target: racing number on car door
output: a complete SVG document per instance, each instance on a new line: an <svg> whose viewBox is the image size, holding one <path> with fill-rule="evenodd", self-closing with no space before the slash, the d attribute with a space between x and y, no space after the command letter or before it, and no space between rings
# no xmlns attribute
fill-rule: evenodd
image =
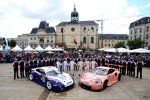
<svg viewBox="0 0 150 100"><path fill-rule="evenodd" d="M43 74L41 77L42 82L45 82L43 83L47 82L45 80L46 78Z"/></svg>

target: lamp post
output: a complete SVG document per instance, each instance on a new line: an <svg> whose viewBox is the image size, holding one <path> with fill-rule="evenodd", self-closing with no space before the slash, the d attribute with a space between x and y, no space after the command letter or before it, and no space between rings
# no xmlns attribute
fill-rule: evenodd
<svg viewBox="0 0 150 100"><path fill-rule="evenodd" d="M62 48L63 46L63 28L61 28L62 38Z"/></svg>

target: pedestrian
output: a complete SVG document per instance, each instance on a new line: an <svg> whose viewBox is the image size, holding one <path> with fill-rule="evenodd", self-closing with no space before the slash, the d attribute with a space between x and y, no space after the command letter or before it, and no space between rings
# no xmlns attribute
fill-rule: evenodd
<svg viewBox="0 0 150 100"><path fill-rule="evenodd" d="M15 61L13 63L14 77L14 81L16 78L17 75L17 78L19 78L18 71L18 62L16 58Z"/></svg>
<svg viewBox="0 0 150 100"><path fill-rule="evenodd" d="M126 75L127 63L125 60L122 62L122 75Z"/></svg>
<svg viewBox="0 0 150 100"><path fill-rule="evenodd" d="M31 73L31 69L33 68L34 64L32 58L29 62L29 73Z"/></svg>
<svg viewBox="0 0 150 100"><path fill-rule="evenodd" d="M74 76L74 69L75 63L74 59L71 59L70 64L71 75Z"/></svg>
<svg viewBox="0 0 150 100"><path fill-rule="evenodd" d="M82 59L78 59L79 71L79 77L83 76L82 75L82 71L83 63Z"/></svg>
<svg viewBox="0 0 150 100"><path fill-rule="evenodd" d="M133 60L131 63L131 77L135 77L135 70L136 64Z"/></svg>
<svg viewBox="0 0 150 100"><path fill-rule="evenodd" d="M142 69L144 65L145 64L141 61L138 61L137 64L137 74L136 78L138 78L138 74L140 73L140 79L142 79Z"/></svg>
<svg viewBox="0 0 150 100"><path fill-rule="evenodd" d="M66 72L67 71L67 67L68 63L66 59L66 57L63 62L63 71Z"/></svg>
<svg viewBox="0 0 150 100"><path fill-rule="evenodd" d="M29 62L27 60L25 63L25 75L27 79L29 76Z"/></svg>
<svg viewBox="0 0 150 100"><path fill-rule="evenodd" d="M20 68L20 74L21 78L22 78L26 77L24 75L25 63L23 59L19 62Z"/></svg>
<svg viewBox="0 0 150 100"><path fill-rule="evenodd" d="M131 61L128 61L127 71L127 75L130 76L131 76Z"/></svg>

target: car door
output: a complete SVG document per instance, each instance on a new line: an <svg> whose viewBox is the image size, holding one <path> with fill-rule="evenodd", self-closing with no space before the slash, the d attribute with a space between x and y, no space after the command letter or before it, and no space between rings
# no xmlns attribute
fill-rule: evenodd
<svg viewBox="0 0 150 100"><path fill-rule="evenodd" d="M108 81L109 81L108 85L112 85L114 82L114 76L115 78L114 74L115 76L114 71L116 70L112 69L109 69L108 74Z"/></svg>
<svg viewBox="0 0 150 100"><path fill-rule="evenodd" d="M35 78L37 82L43 85L44 83L45 85L45 77L46 79L45 73L43 69L38 68L37 70L36 68L36 73Z"/></svg>

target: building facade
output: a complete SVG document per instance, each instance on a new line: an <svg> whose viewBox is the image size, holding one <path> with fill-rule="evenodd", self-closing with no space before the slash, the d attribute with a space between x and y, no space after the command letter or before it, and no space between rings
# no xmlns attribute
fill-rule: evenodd
<svg viewBox="0 0 150 100"><path fill-rule="evenodd" d="M40 26L36 28L32 28L31 32L28 34L26 34L18 35L18 42L17 42L20 47L24 46L25 48L28 44L29 45L33 48L35 48L39 45L44 48L48 46L49 44L51 47L55 47L55 34L56 36L55 32L56 34L54 27L49 27L49 23L48 23L45 21L41 21L39 25Z"/></svg>
<svg viewBox="0 0 150 100"><path fill-rule="evenodd" d="M60 22L56 27L56 45L67 48L77 48L75 49L82 47L80 48L85 48L94 49L98 48L98 24L93 21L79 21L79 14L76 10L75 5L74 8L72 12L71 13L71 21L67 22ZM76 40L77 44L74 43Z"/></svg>
<svg viewBox="0 0 150 100"><path fill-rule="evenodd" d="M143 41L144 41L145 44L142 46L145 48L150 49L150 17L144 17L142 18L131 23L130 22L129 31L129 40L133 40L137 38L139 38Z"/></svg>
<svg viewBox="0 0 150 100"><path fill-rule="evenodd" d="M119 42L125 42L126 45L128 40L128 35L126 34L99 34L99 48L110 47L114 47L116 43L117 44Z"/></svg>

